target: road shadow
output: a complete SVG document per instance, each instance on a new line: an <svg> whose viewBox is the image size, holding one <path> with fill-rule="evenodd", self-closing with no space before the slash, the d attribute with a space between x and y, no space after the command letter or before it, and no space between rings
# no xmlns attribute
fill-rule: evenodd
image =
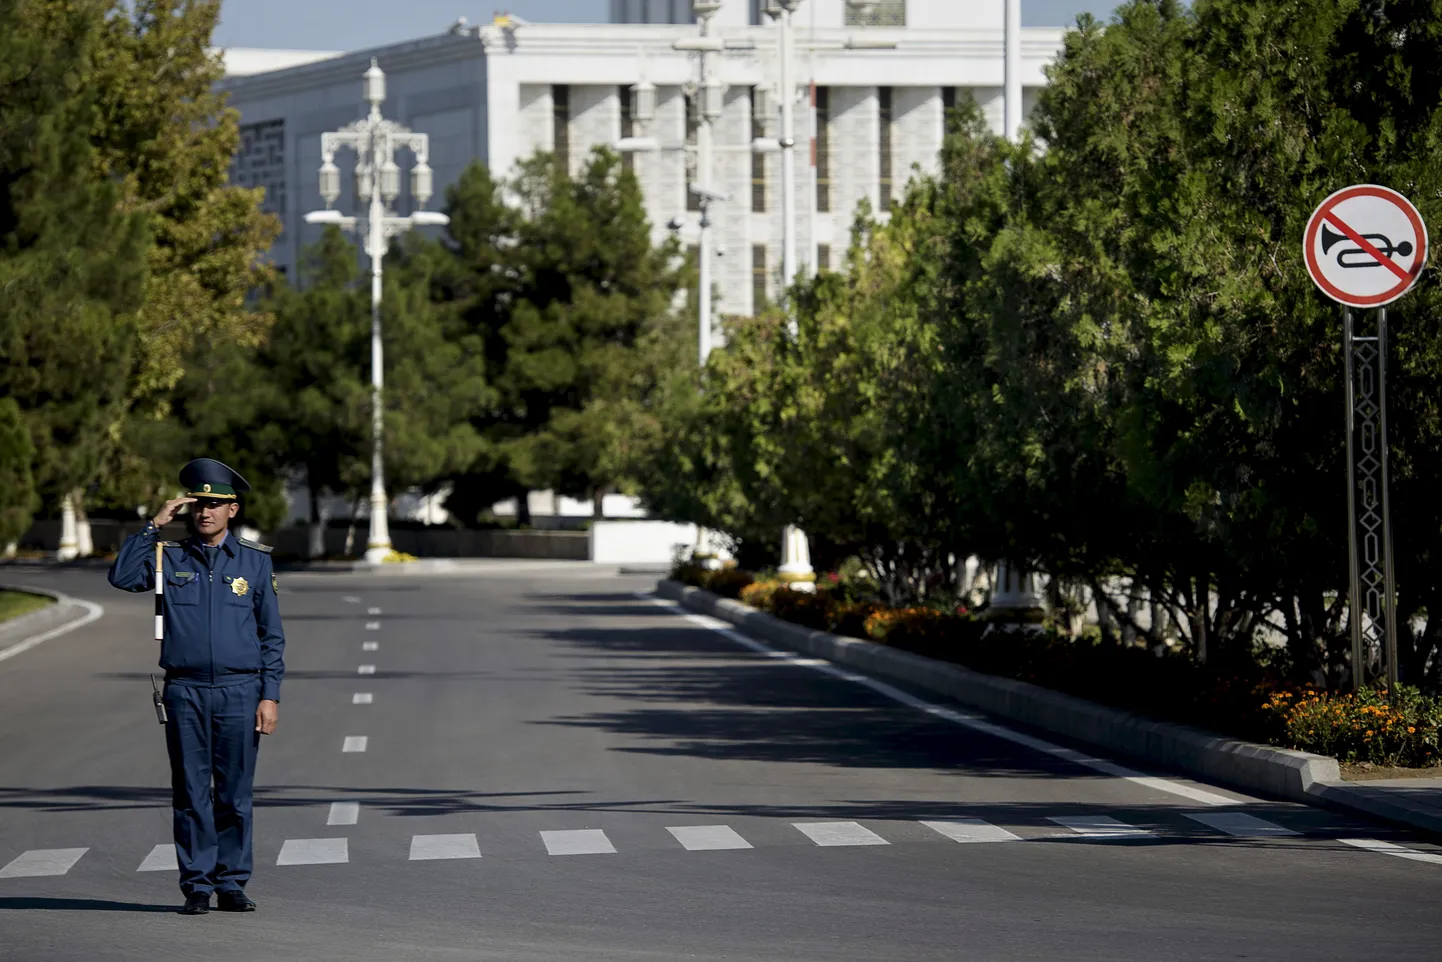
<svg viewBox="0 0 1442 962"><path fill-rule="evenodd" d="M0 910L35 911L95 911L149 913L178 913L180 906L126 902L98 899L23 897L0 897Z"/></svg>

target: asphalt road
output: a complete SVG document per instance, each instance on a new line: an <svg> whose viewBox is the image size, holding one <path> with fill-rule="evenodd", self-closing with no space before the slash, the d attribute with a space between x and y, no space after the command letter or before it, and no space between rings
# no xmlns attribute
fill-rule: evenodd
<svg viewBox="0 0 1442 962"><path fill-rule="evenodd" d="M100 570L0 570L0 581L47 585L106 605L103 619L0 663L0 959L26 960L603 960L1005 960L1436 959L1442 956L1442 859L1437 848L1399 831L1301 806L1260 801L1183 779L1141 784L964 727L804 662L761 652L638 596L654 580L589 569L515 562L465 574L291 574L280 577L289 650L279 732L264 741L258 768L255 915L181 918L173 871L137 869L167 855L169 816L163 741L149 703L151 599L109 590ZM1341 841L1369 838L1405 847L1387 854ZM1205 805L1198 790L1237 802Z"/></svg>

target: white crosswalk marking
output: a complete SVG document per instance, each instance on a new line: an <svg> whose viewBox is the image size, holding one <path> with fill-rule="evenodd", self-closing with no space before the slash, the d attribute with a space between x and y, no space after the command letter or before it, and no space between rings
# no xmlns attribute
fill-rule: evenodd
<svg viewBox="0 0 1442 962"><path fill-rule="evenodd" d="M378 607L371 607L367 609L367 614L373 616L379 615L382 613L382 609Z"/></svg>
<svg viewBox="0 0 1442 962"><path fill-rule="evenodd" d="M379 630L381 626L379 621L371 621L367 622L365 626L366 630Z"/></svg>
<svg viewBox="0 0 1442 962"><path fill-rule="evenodd" d="M540 834L549 855L615 854L616 850L603 831L596 829L541 831Z"/></svg>
<svg viewBox="0 0 1442 962"><path fill-rule="evenodd" d="M352 704L373 704L373 693L366 692L364 693L353 693Z"/></svg>
<svg viewBox="0 0 1442 962"><path fill-rule="evenodd" d="M481 857L476 834L462 834L413 835L409 860L468 859Z"/></svg>
<svg viewBox="0 0 1442 962"><path fill-rule="evenodd" d="M140 872L157 871L178 871L178 864L176 852L174 843L157 844L146 857L136 871Z"/></svg>
<svg viewBox="0 0 1442 962"><path fill-rule="evenodd" d="M362 647L363 651L370 652L377 651L379 648L379 643L374 641L367 641L362 643Z"/></svg>
<svg viewBox="0 0 1442 962"><path fill-rule="evenodd" d="M944 821L922 821L921 824L955 841L965 843L995 842L1019 840L1019 836L999 827L977 818L961 818Z"/></svg>
<svg viewBox="0 0 1442 962"><path fill-rule="evenodd" d="M359 802L333 802L330 806L327 822L327 826L346 825L357 825L360 809Z"/></svg>
<svg viewBox="0 0 1442 962"><path fill-rule="evenodd" d="M342 749L343 753L363 753L367 750L368 742L368 736L345 736Z"/></svg>
<svg viewBox="0 0 1442 962"><path fill-rule="evenodd" d="M1205 812L1201 813L1184 813L1186 817L1214 829L1235 837L1269 837L1296 836L1300 833L1260 818L1239 812Z"/></svg>
<svg viewBox="0 0 1442 962"><path fill-rule="evenodd" d="M793 823L794 827L810 838L816 845L828 847L837 846L886 845L891 844L873 832L854 821Z"/></svg>
<svg viewBox="0 0 1442 962"><path fill-rule="evenodd" d="M355 603L357 604L361 602L361 598L357 596L347 595L343 597L342 601L349 603Z"/></svg>
<svg viewBox="0 0 1442 962"><path fill-rule="evenodd" d="M376 672L376 666L373 664L363 664L358 666L357 670L359 675L374 675Z"/></svg>
<svg viewBox="0 0 1442 962"><path fill-rule="evenodd" d="M87 852L89 848L73 848L71 849L50 849L26 851L0 869L0 878L11 878L57 876L65 875L76 862Z"/></svg>
<svg viewBox="0 0 1442 962"><path fill-rule="evenodd" d="M1437 864L1442 864L1442 855L1414 850L1400 845L1379 840L1366 838L1346 838L1338 840L1344 844L1406 859Z"/></svg>
<svg viewBox="0 0 1442 962"><path fill-rule="evenodd" d="M348 862L348 838L317 838L315 839L288 839L284 841L276 865L331 864Z"/></svg>
<svg viewBox="0 0 1442 962"><path fill-rule="evenodd" d="M1121 822L1108 816L1093 815L1089 816L1074 816L1052 817L1048 819L1080 835L1097 838L1135 838L1154 837L1152 832Z"/></svg>
<svg viewBox="0 0 1442 962"><path fill-rule="evenodd" d="M668 827L667 831L671 833L687 851L699 851L749 849L754 847L727 825L707 825L697 826Z"/></svg>

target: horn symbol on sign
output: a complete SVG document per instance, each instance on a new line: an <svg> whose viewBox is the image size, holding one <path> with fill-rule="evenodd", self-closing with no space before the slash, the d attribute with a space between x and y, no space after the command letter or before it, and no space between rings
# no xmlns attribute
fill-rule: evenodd
<svg viewBox="0 0 1442 962"><path fill-rule="evenodd" d="M1343 268L1368 268L1382 266L1379 262L1360 247L1350 247L1338 251L1336 258L1338 265ZM1412 243L1405 240L1395 246L1387 236L1382 234L1363 235L1364 239L1374 244L1380 253L1389 258L1395 256L1406 257L1411 255L1414 249ZM1325 222L1321 225L1321 249L1325 257L1336 244L1347 239L1345 235L1331 230Z"/></svg>

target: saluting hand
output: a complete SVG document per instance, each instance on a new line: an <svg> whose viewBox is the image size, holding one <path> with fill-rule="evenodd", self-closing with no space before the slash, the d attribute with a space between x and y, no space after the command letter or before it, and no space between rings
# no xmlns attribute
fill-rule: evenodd
<svg viewBox="0 0 1442 962"><path fill-rule="evenodd" d="M261 700L256 711L256 731L264 735L268 735L274 732L278 723L278 702L271 700Z"/></svg>
<svg viewBox="0 0 1442 962"><path fill-rule="evenodd" d="M196 498L188 497L181 497L168 500L156 514L152 520L156 528L161 528L168 524L175 516L180 506L195 502Z"/></svg>

